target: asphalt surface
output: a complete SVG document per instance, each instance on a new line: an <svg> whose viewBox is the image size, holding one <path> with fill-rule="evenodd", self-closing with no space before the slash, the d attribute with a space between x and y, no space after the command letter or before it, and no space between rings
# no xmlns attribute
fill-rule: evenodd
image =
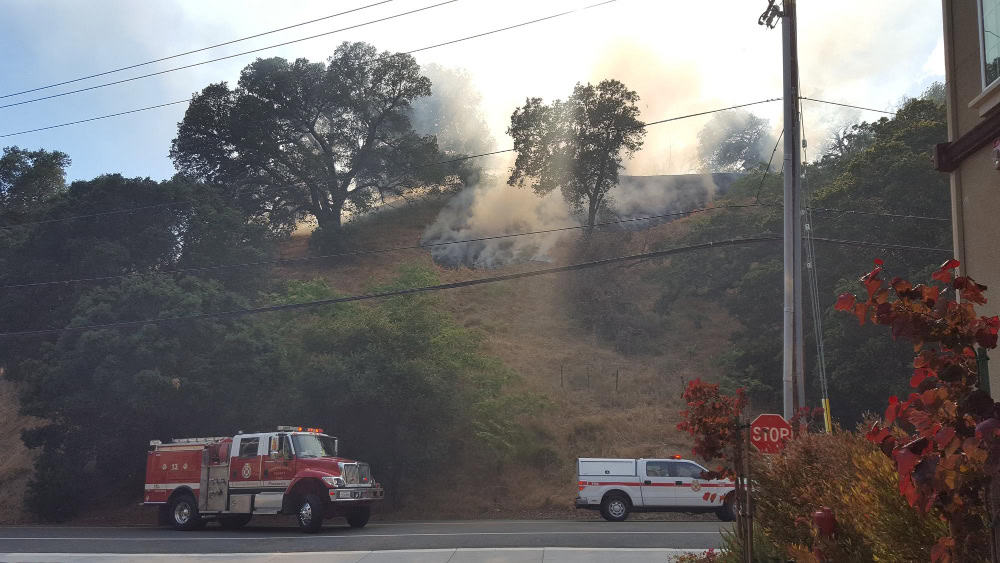
<svg viewBox="0 0 1000 563"><path fill-rule="evenodd" d="M371 523L363 529L354 529L332 522L315 535L302 534L293 526L251 524L237 531L222 530L212 525L202 531L178 532L168 528L140 527L69 527L23 526L0 527L0 561L11 560L9 554L199 554L359 552L393 550L458 550L500 548L571 548L693 549L718 548L721 544L720 530L731 529L731 524L711 521L628 521L621 523L598 521L482 521Z"/></svg>

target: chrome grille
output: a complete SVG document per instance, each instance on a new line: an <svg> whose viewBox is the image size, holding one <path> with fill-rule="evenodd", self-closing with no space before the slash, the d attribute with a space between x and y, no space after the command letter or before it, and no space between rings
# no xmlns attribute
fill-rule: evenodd
<svg viewBox="0 0 1000 563"><path fill-rule="evenodd" d="M342 475L347 485L355 485L359 483L359 473L358 464L354 463L345 463L342 468Z"/></svg>
<svg viewBox="0 0 1000 563"><path fill-rule="evenodd" d="M347 485L371 485L371 479L370 466L366 463L342 463L342 477Z"/></svg>

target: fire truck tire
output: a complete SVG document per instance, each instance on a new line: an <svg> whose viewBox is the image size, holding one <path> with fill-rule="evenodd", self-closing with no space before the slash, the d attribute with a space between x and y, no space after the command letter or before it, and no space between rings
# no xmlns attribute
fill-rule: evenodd
<svg viewBox="0 0 1000 563"><path fill-rule="evenodd" d="M370 518L370 507L365 506L354 509L346 515L346 519L351 528L362 528L367 524Z"/></svg>
<svg viewBox="0 0 1000 563"><path fill-rule="evenodd" d="M716 511L717 516L721 521L728 522L734 521L736 519L734 502L734 495L730 494L724 501L723 506Z"/></svg>
<svg viewBox="0 0 1000 563"><path fill-rule="evenodd" d="M315 533L319 531L321 527L325 508L319 496L312 494L308 494L303 497L296 514L298 524L301 531L305 533Z"/></svg>
<svg viewBox="0 0 1000 563"><path fill-rule="evenodd" d="M602 500L600 510L601 515L608 521L619 522L626 520L631 509L631 505L628 498L619 493L608 493Z"/></svg>
<svg viewBox="0 0 1000 563"><path fill-rule="evenodd" d="M243 515L227 516L220 517L219 522L220 526L224 529L233 530L241 528L250 522L252 515L248 514Z"/></svg>
<svg viewBox="0 0 1000 563"><path fill-rule="evenodd" d="M176 530L187 531L199 529L204 527L205 522L200 516L194 496L188 493L182 493L175 496L169 504L169 520L171 524Z"/></svg>

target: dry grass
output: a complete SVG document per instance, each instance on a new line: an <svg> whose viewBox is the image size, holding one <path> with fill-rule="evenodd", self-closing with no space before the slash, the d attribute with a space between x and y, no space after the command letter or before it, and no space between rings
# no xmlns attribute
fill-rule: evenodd
<svg viewBox="0 0 1000 563"><path fill-rule="evenodd" d="M421 506L392 515L401 518L577 517L592 518L593 514L575 511L575 458L588 456L653 457L690 452L687 438L675 429L682 403L680 397L686 382L697 377L716 379L713 349L705 343L726 343L732 328L722 308L712 303L689 302L690 310L672 312L672 331L665 335L657 354L623 355L603 344L572 317L566 292L568 272L441 292L437 295L460 324L483 333L487 351L500 358L520 376L510 392L530 391L545 397L551 406L528 422L559 460L559 465L542 471L527 461L514 460L485 476L482 468L456 468L437 483L427 484L433 495L422 495ZM428 251L415 250L356 257L333 264L314 263L309 267L282 270L280 276L297 279L323 278L342 292L353 293L392 279L400 265L416 263L435 268L443 281L450 282L547 267L574 261L569 249L555 252L553 264L522 264L491 271L443 268L434 264ZM352 248L380 248L418 244L425 227L433 222L444 201L440 200L416 204L355 223L350 229ZM687 228L683 220L635 233L607 233L594 235L615 241L613 252L623 254L643 252L663 241L674 239ZM656 286L644 280L643 273L662 264L643 263L627 268L624 277L634 303L645 310L653 306L659 294ZM300 230L283 249L283 256L300 256L306 253L308 232Z"/></svg>

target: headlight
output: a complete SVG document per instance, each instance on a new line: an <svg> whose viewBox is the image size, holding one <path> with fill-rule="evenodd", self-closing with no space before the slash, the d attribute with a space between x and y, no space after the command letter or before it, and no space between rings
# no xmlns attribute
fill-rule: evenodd
<svg viewBox="0 0 1000 563"><path fill-rule="evenodd" d="M322 478L323 482L332 488L346 487L346 481L342 477L336 476L327 476Z"/></svg>

